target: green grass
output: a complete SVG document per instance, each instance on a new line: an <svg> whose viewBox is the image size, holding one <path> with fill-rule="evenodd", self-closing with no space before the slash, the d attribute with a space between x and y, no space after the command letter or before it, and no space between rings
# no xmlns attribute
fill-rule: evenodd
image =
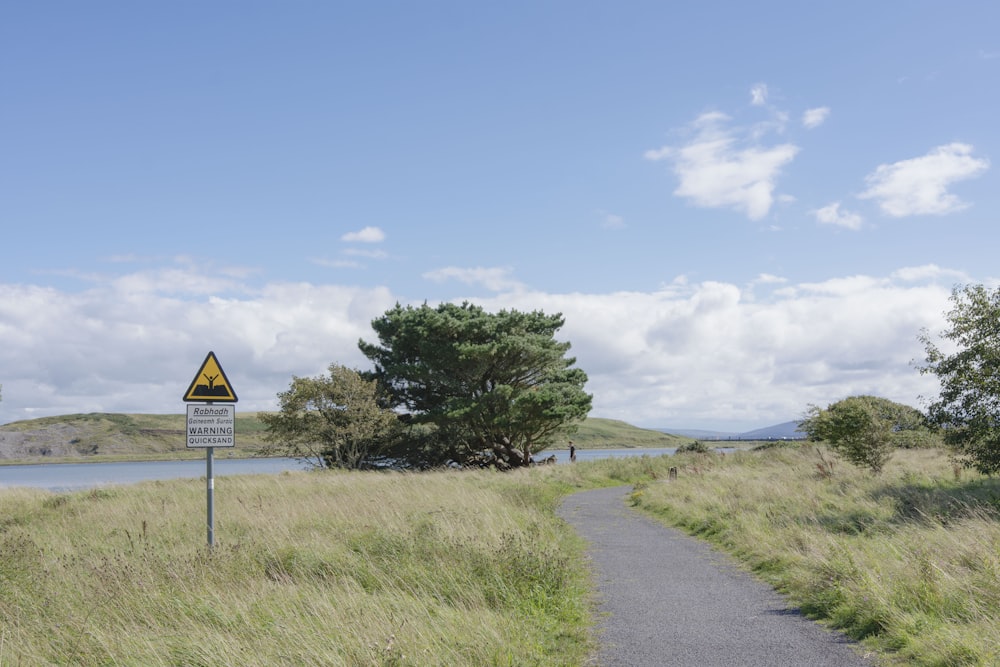
<svg viewBox="0 0 1000 667"><path fill-rule="evenodd" d="M96 665L579 665L591 649L587 583L580 559L582 544L552 513L556 495L546 478L515 473L292 473L274 476L219 478L216 490L216 548L205 547L204 490L199 483L163 482L61 495L24 491L0 492L0 665L70 664Z"/></svg>
<svg viewBox="0 0 1000 667"><path fill-rule="evenodd" d="M640 485L631 497L634 505L670 523L710 540L736 556L808 614L841 629L883 656L887 664L950 666L1000 664L1000 481L956 470L941 450L898 450L882 475L877 477L836 460L812 446L718 456L706 455L680 458L679 479L666 483L658 480Z"/></svg>
<svg viewBox="0 0 1000 667"><path fill-rule="evenodd" d="M585 665L595 647L594 620L583 544L553 512L562 496L576 489L632 484L631 502L641 510L717 544L782 592L808 615L849 633L887 665L1000 665L1000 481L956 469L940 450L899 450L880 477L844 464L814 446L787 446L724 455L640 456L520 470L513 472L354 473L334 472L219 478L216 487L216 549L205 547L203 482L159 482L66 494L16 489L0 491L0 665ZM678 479L669 480L669 467L679 467Z"/></svg>

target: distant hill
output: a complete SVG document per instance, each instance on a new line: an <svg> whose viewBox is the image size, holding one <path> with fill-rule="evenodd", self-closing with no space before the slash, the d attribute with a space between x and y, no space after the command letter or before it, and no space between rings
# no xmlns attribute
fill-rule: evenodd
<svg viewBox="0 0 1000 667"><path fill-rule="evenodd" d="M740 435L740 439L751 440L784 439L804 439L807 435L803 432L798 430L799 421L790 421L779 424L747 432Z"/></svg>
<svg viewBox="0 0 1000 667"><path fill-rule="evenodd" d="M0 460L48 460L149 459L205 456L200 450L186 448L184 433L186 415L125 414L117 413L90 413L48 417L15 422L0 426ZM624 422L592 417L579 426L579 431L553 447L567 447L570 439L579 448L672 448L691 440L684 437L632 426ZM224 449L227 456L256 456L265 447L264 428L254 412L236 413L236 447Z"/></svg>
<svg viewBox="0 0 1000 667"><path fill-rule="evenodd" d="M730 432L717 431L698 429L656 429L665 432L669 432L678 435L700 440L717 440L721 439L734 438L738 437L738 433Z"/></svg>
<svg viewBox="0 0 1000 667"><path fill-rule="evenodd" d="M602 418L588 418L580 426L578 432L568 437L567 441L572 440L577 447L583 449L626 448L674 448L689 442L693 439L677 434L666 433L660 430L639 428L622 421Z"/></svg>
<svg viewBox="0 0 1000 667"><path fill-rule="evenodd" d="M0 459L34 460L41 459L47 460L56 459L68 460L83 459L176 458L180 455L203 456L202 450L187 449L185 441L185 415L126 414L114 413L90 413L48 417L14 422L0 426ZM236 448L225 450L237 456L254 456L264 447L263 426L252 412L236 414Z"/></svg>
<svg viewBox="0 0 1000 667"><path fill-rule="evenodd" d="M657 429L663 431L701 440L761 440L784 439L804 439L806 434L798 430L798 421L790 421L742 433L692 429Z"/></svg>

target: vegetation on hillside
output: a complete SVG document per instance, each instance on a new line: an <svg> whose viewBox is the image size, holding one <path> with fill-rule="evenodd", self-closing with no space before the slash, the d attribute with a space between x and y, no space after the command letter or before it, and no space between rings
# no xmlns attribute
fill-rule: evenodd
<svg viewBox="0 0 1000 667"><path fill-rule="evenodd" d="M578 449L629 448L675 448L691 442L692 438L670 434L655 430L639 428L618 420L599 418L589 418L580 425L577 432L567 437L566 441L557 445L563 448L567 447L570 439Z"/></svg>
<svg viewBox="0 0 1000 667"><path fill-rule="evenodd" d="M0 426L0 459L15 460L77 460L84 457L89 460L150 460L191 456L203 456L202 450L187 450L184 436L186 418L184 414L163 415L151 414L89 413L55 416L14 422ZM255 456L265 448L264 430L255 413L236 413L236 447L227 451L236 456Z"/></svg>
<svg viewBox="0 0 1000 667"><path fill-rule="evenodd" d="M147 414L91 413L48 417L14 422L0 426L0 459L7 462L22 461L62 461L154 460L204 456L202 450L187 450L184 440L185 414L163 415ZM690 439L638 428L615 420L589 418L580 424L572 439L578 448L621 448L642 447L671 448ZM265 454L268 450L265 427L255 412L236 413L236 447L225 450L227 456L247 457Z"/></svg>

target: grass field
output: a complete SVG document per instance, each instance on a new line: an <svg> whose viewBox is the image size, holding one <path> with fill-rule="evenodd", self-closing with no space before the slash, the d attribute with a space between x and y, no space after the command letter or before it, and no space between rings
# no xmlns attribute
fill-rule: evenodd
<svg viewBox="0 0 1000 667"><path fill-rule="evenodd" d="M808 446L720 456L687 457L676 481L640 484L631 497L637 507L718 545L740 558L750 569L782 591L805 612L847 632L884 656L887 664L942 666L1000 664L1000 481L955 468L941 450L898 450L881 477L839 462L824 450Z"/></svg>
<svg viewBox="0 0 1000 667"><path fill-rule="evenodd" d="M204 490L198 482L162 482L60 495L23 491L0 491L0 665L76 664L81 665L579 665L590 647L586 581L579 563L581 545L562 523L552 520L557 485L541 475L476 473L319 473L218 479L216 491L216 548L204 545Z"/></svg>
<svg viewBox="0 0 1000 667"><path fill-rule="evenodd" d="M809 615L859 638L884 664L928 665L1000 665L1000 482L954 468L940 450L900 450L880 477L861 471L810 445L722 455L641 456L535 468L510 472L357 473L327 472L220 478L216 489L216 549L204 546L204 487L200 481L158 482L67 494L20 490L0 490L0 665L582 665L595 647L583 545L553 513L561 495L577 489L620 484L634 485L631 501L638 509L718 544L780 590ZM679 467L678 479L669 480L669 467Z"/></svg>

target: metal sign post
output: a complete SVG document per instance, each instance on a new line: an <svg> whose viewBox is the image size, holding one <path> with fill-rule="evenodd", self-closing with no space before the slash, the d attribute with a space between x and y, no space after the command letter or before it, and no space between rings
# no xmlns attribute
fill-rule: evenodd
<svg viewBox="0 0 1000 667"><path fill-rule="evenodd" d="M210 548L214 546L214 447L208 447L206 450L206 469L207 487L206 491L207 497L207 543Z"/></svg>
<svg viewBox="0 0 1000 667"><path fill-rule="evenodd" d="M235 447L235 405L215 405L220 401L234 404L238 399L213 352L210 351L182 399L187 402L202 402L203 406L187 404L186 443L188 448L206 448L207 543L210 548L214 547L214 447Z"/></svg>

